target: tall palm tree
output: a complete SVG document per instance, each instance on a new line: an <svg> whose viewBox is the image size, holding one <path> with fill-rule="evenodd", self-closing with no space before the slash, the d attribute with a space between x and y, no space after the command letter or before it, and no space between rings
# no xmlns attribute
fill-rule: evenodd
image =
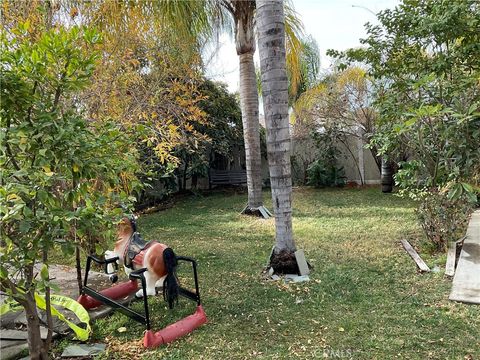
<svg viewBox="0 0 480 360"><path fill-rule="evenodd" d="M284 5L282 0L257 0L257 26L264 110L267 135L267 147L272 195L275 218L276 240L274 252L270 263L275 263L275 258L285 259L286 254L291 260L296 249L292 229L292 190L290 152L290 131L288 117L288 80L286 66L285 29ZM275 270L279 272L283 270L280 262Z"/></svg>
<svg viewBox="0 0 480 360"><path fill-rule="evenodd" d="M239 58L240 80L240 101L242 116L246 161L248 197L247 205L242 213L258 215L267 218L271 216L270 212L263 206L262 189L262 177L260 144L259 121L259 104L254 61L254 54L256 49L254 28L255 20L255 9L256 5L255 1L229 0L225 0L221 3L231 14L233 18L235 27L234 29L236 49Z"/></svg>
<svg viewBox="0 0 480 360"><path fill-rule="evenodd" d="M225 11L230 14L233 20L236 50L239 57L240 73L240 97L246 158L248 197L247 205L242 213L257 215L267 218L272 215L263 205L262 191L261 160L259 125L259 110L258 91L253 57L256 49L255 42L255 28L256 0L212 0L198 1L164 0L154 4L166 21L171 21L173 26L186 34L201 34L204 38L210 36L220 29L229 26L228 17ZM299 36L302 30L302 25L292 8L284 4L287 14L287 41L289 50L287 60L290 71L290 80L295 89L301 78L301 65L299 59L302 50L302 46Z"/></svg>
<svg viewBox="0 0 480 360"><path fill-rule="evenodd" d="M236 47L240 66L240 100L245 148L248 196L248 202L242 213L262 216L268 218L272 214L263 206L262 189L260 137L259 132L259 104L253 57L255 50L254 18L256 4L254 0L249 1L241 0L212 0L198 1L165 0L157 2L152 0L152 8L158 12L164 22L170 23L172 28L176 29L182 36L196 37L203 42L225 28L230 28L233 22Z"/></svg>

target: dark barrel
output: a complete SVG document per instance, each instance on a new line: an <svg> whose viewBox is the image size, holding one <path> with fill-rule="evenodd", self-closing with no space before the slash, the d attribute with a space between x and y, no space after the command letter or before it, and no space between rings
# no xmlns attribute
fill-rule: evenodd
<svg viewBox="0 0 480 360"><path fill-rule="evenodd" d="M392 192L393 188L393 170L391 164L388 160L382 159L381 174L382 193L388 193Z"/></svg>

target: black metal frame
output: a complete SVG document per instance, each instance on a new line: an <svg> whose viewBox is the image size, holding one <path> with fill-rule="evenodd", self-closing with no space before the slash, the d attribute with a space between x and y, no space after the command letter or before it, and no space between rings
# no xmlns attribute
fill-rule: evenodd
<svg viewBox="0 0 480 360"><path fill-rule="evenodd" d="M113 264L115 270L118 270L118 263L119 257L115 257L103 260L93 255L89 255L87 258L84 282L82 290L82 294L87 295L119 311L132 319L145 325L147 330L151 329L148 301L146 290L146 281L143 273L148 270L144 268L132 271L129 275L129 280L140 280L141 282L143 292L144 314L143 315L112 299L100 293L88 286L88 276L91 266L92 261L104 266L104 273L109 274L107 265ZM182 256L177 256L175 260L180 261L191 262L194 276L195 286L195 293L183 287L179 286L179 294L188 299L194 301L199 305L201 305L198 281L197 268L197 264L195 260L191 258Z"/></svg>

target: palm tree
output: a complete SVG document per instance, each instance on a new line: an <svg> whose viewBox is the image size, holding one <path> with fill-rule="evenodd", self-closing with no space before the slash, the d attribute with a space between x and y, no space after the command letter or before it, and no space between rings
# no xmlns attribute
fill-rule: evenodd
<svg viewBox="0 0 480 360"><path fill-rule="evenodd" d="M263 206L262 189L262 177L260 144L259 121L259 104L254 61L254 54L256 49L254 27L255 9L256 5L255 1L229 0L223 0L222 4L231 14L233 18L235 27L234 29L236 49L239 58L240 80L240 101L242 116L246 161L248 197L247 207L241 212L247 214L259 215L267 218L271 216L270 212Z"/></svg>
<svg viewBox="0 0 480 360"><path fill-rule="evenodd" d="M266 219L272 215L263 205L262 191L261 160L259 125L259 110L258 91L253 57L256 49L255 42L255 26L256 4L255 0L213 0L197 1L166 0L153 3L165 20L172 22L172 26L179 29L184 34L192 36L202 35L204 39L211 36L216 32L230 25L226 12L230 14L233 20L236 50L239 57L240 73L240 97L246 157L246 161L248 196L248 202L242 213L262 216ZM301 76L301 65L299 59L303 46L299 38L302 31L302 25L292 8L282 2L287 14L287 35L288 50L287 63L290 70L290 80L293 89L297 89Z"/></svg>
<svg viewBox="0 0 480 360"><path fill-rule="evenodd" d="M286 68L285 27L284 5L282 0L257 0L257 26L264 110L267 135L267 147L273 205L275 217L276 241L271 263L275 271L283 272L292 270L284 268L287 264L295 266L294 253L296 249L292 229L292 192L290 150L290 131L288 117L288 80Z"/></svg>
<svg viewBox="0 0 480 360"><path fill-rule="evenodd" d="M125 3L126 7L134 8L139 7L145 16L155 16L165 25L165 29L171 29L171 36L197 44L197 49L217 35L220 31L230 28L233 22L237 53L239 57L240 71L240 96L246 158L248 197L248 201L243 213L258 215L267 218L272 215L263 205L262 193L261 158L259 126L259 110L258 91L253 56L256 50L255 41L255 16L256 2L252 0L211 0L195 1L173 0L146 0L135 4ZM289 50L288 63L291 70L290 78L294 88L301 77L298 57L302 47L301 43L296 36L302 31L302 26L291 7L285 6L288 14L288 38ZM120 19L109 19L110 15L106 13L107 21L116 22Z"/></svg>
<svg viewBox="0 0 480 360"><path fill-rule="evenodd" d="M271 216L270 212L263 206L261 159L259 124L259 104L254 62L253 58L256 48L255 44L254 21L256 2L252 1L236 0L214 0L198 1L164 0L157 3L151 2L164 22L167 22L183 36L198 38L199 42L206 42L218 32L232 27L232 19L237 53L239 57L240 73L240 104L242 116L243 130L245 149L248 196L247 204L241 213L261 216L267 218Z"/></svg>

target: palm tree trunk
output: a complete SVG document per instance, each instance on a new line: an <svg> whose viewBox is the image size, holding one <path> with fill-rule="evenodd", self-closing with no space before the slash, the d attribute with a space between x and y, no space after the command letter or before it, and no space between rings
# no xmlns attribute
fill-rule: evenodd
<svg viewBox="0 0 480 360"><path fill-rule="evenodd" d="M292 190L290 152L291 143L288 116L288 84L286 66L285 34L283 4L282 0L257 0L257 27L262 79L262 88L267 137L267 148L270 176L273 204L275 216L276 242L273 257L277 256L282 253L293 253L296 249L292 229Z"/></svg>
<svg viewBox="0 0 480 360"><path fill-rule="evenodd" d="M243 129L245 147L248 197L248 208L255 209L263 205L262 192L261 161L259 127L259 104L253 56L252 51L239 55L240 65L240 94Z"/></svg>
<svg viewBox="0 0 480 360"><path fill-rule="evenodd" d="M261 152L260 147L259 118L259 103L255 69L253 57L255 50L254 23L255 5L255 1L248 1L236 0L231 2L229 8L232 13L235 23L235 38L237 54L239 55L240 71L240 98L246 159L247 184L248 192L248 203L243 213L262 216L267 218L272 215L263 205L262 190Z"/></svg>

